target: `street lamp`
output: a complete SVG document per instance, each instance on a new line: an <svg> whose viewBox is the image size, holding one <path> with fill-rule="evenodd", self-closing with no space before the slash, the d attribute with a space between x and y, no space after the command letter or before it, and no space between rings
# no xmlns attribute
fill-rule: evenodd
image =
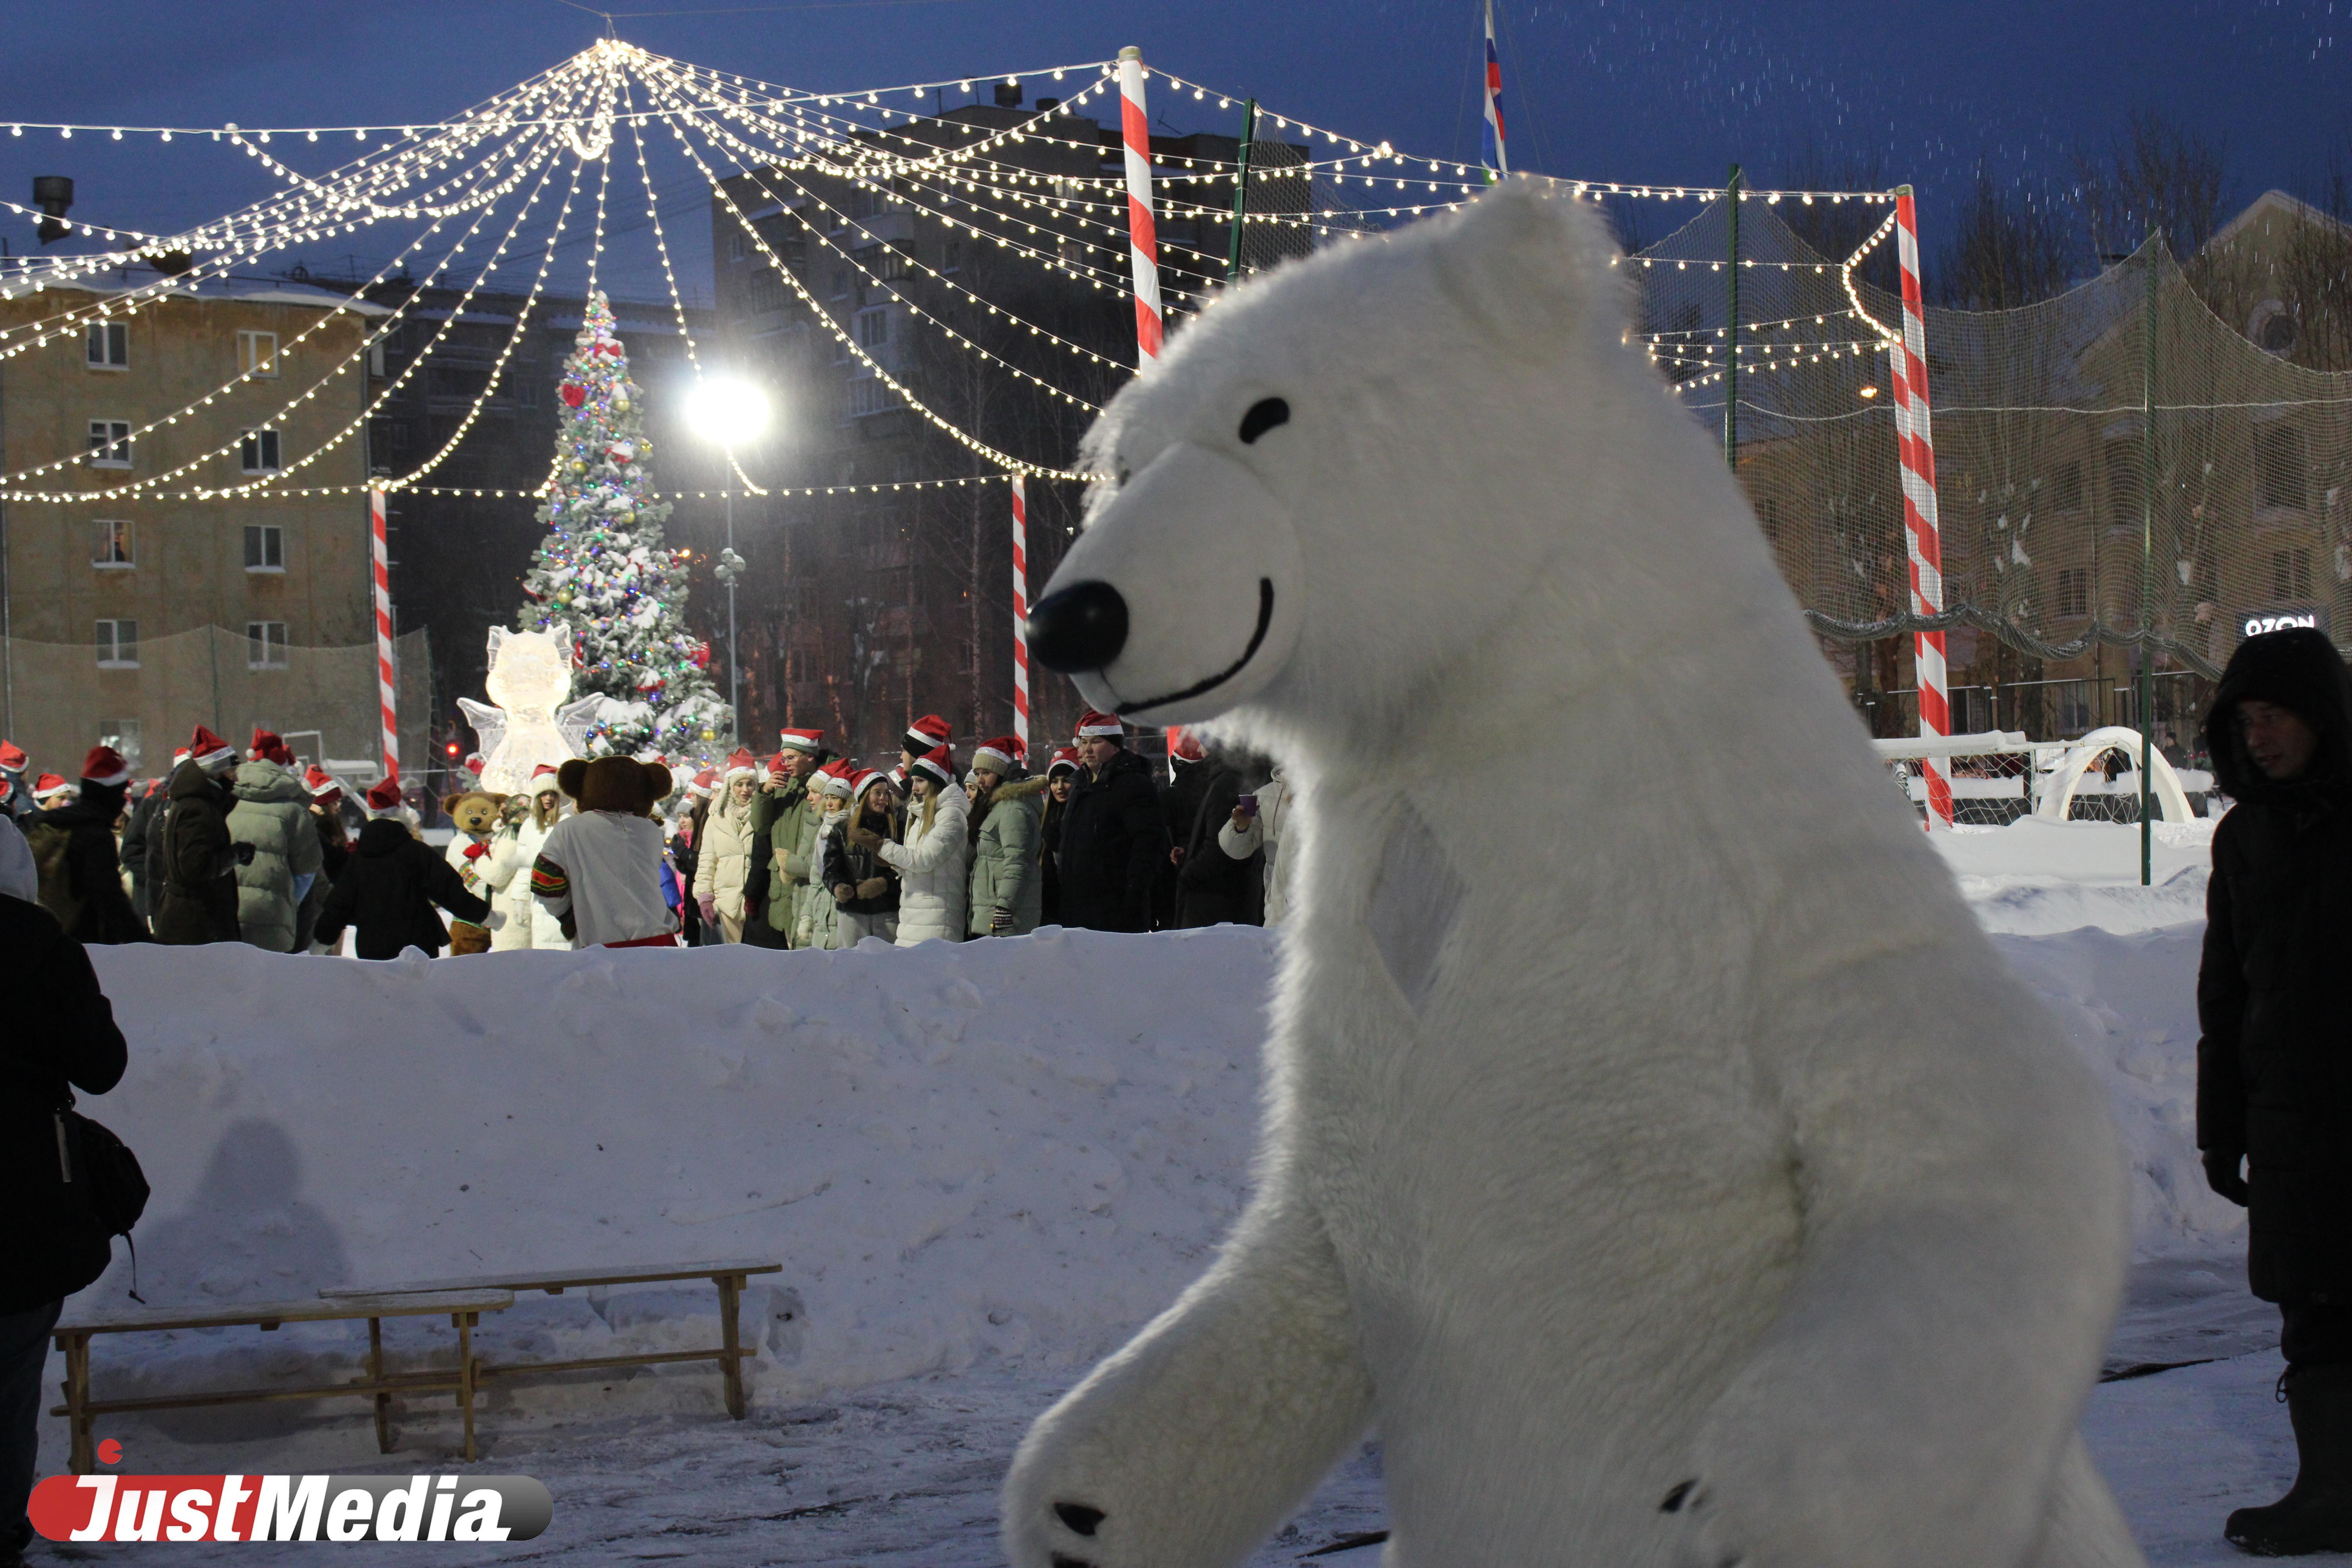
<svg viewBox="0 0 2352 1568"><path fill-rule="evenodd" d="M737 379L699 379L688 397L686 410L688 426L727 451L731 463L735 447L757 438L765 428L770 416L766 398L758 387ZM732 509L732 475L729 475L723 491L727 540L716 574L727 588L729 603L728 655L730 714L730 742L740 741L740 662L738 658L736 590L745 563L733 548Z"/></svg>

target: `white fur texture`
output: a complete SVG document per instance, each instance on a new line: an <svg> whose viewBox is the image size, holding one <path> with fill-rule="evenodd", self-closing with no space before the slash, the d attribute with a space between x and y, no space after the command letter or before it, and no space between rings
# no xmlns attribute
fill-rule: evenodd
<svg viewBox="0 0 2352 1568"><path fill-rule="evenodd" d="M1003 1541L1015 1567L1192 1568L1234 1562L1273 1530L1369 1428L1384 1439L1392 1568L2131 1565L2140 1559L2075 1434L2127 1260L2123 1164L2095 1084L1989 948L1874 763L1720 459L1625 342L1626 309L1600 224L1570 204L1507 187L1458 215L1286 268L1219 302L1109 408L1093 437L1097 462L1129 477L1102 496L1054 584L1104 578L1129 599L1128 648L1080 686L1097 706L1129 705L1214 678L1244 652L1264 580L1280 598L1259 655L1213 691L1137 716L1151 723L1203 721L1280 757L1300 795L1292 910L1276 1011L1260 1192L1207 1276L1037 1422L1005 1484ZM1486 799L1498 767L1523 783L1533 808L1505 813ZM1244 413L1278 395L1290 418L1244 445Z"/></svg>

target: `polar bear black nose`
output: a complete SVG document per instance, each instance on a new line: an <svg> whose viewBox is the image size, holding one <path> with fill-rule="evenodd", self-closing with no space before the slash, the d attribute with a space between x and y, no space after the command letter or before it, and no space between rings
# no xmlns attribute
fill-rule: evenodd
<svg viewBox="0 0 2352 1568"><path fill-rule="evenodd" d="M1122 595L1108 583L1086 580L1047 595L1034 606L1025 626L1030 654L1047 668L1065 673L1102 669L1118 658L1129 636L1129 613Z"/></svg>

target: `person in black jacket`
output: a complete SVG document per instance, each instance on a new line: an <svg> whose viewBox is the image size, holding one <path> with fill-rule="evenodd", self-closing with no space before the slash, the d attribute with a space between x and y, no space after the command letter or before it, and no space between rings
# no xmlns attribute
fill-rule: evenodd
<svg viewBox="0 0 2352 1568"><path fill-rule="evenodd" d="M1239 860L1229 858L1219 846L1219 830L1232 818L1244 789L1244 774L1225 758L1213 753L1193 765L1204 773L1194 813L1177 846L1175 925L1180 928L1197 928L1223 923L1262 924L1262 859L1256 855Z"/></svg>
<svg viewBox="0 0 2352 1568"><path fill-rule="evenodd" d="M34 1479L45 1357L65 1298L92 1283L111 1262L110 1237L79 1202L63 1179L56 1113L72 1103L72 1089L103 1095L122 1079L128 1050L86 952L33 898L31 855L20 841L0 847L0 990L10 998L10 1027L0 1034L0 1561L16 1561L33 1537L25 1511ZM0 835L16 840L17 830L0 817Z"/></svg>
<svg viewBox="0 0 2352 1568"><path fill-rule="evenodd" d="M1109 931L1146 932L1151 929L1153 900L1171 847L1149 764L1125 748L1123 726L1114 716L1090 711L1081 719L1077 732L1083 773L1063 816L1059 851L1060 916L1063 926Z"/></svg>
<svg viewBox="0 0 2352 1568"><path fill-rule="evenodd" d="M168 815L164 827L163 894L153 932L160 942L187 945L239 940L236 868L252 858L252 847L236 847L226 823L231 802L227 785L234 781L238 752L199 725L187 761L180 764L170 781Z"/></svg>
<svg viewBox="0 0 2352 1568"><path fill-rule="evenodd" d="M87 753L78 796L71 804L45 812L24 826L41 876L40 900L75 940L85 943L117 944L148 940L148 932L122 886L114 824L121 816L130 770L117 752L101 743Z"/></svg>
<svg viewBox="0 0 2352 1568"><path fill-rule="evenodd" d="M167 799L163 780L151 780L138 784L120 847L120 866L131 879L130 899L144 930L155 914L160 901L160 881L150 879L151 837L160 839L160 820Z"/></svg>
<svg viewBox="0 0 2352 1568"><path fill-rule="evenodd" d="M469 923L488 923L488 902L466 890L459 873L445 858L410 833L396 779L386 779L365 793L370 817L320 912L313 941L332 946L347 926L354 929L353 953L361 959L392 959L412 945L436 955L450 940L436 906Z"/></svg>
<svg viewBox="0 0 2352 1568"><path fill-rule="evenodd" d="M2224 1526L2229 1540L2263 1556L2352 1550L2352 674L2323 632L2299 628L2248 637L2230 661L2206 719L2206 738L2218 786L2236 803L2214 831L2206 934L2199 979L2198 1142L2214 1191L2250 1208L2250 1276L2253 1294L2282 1308L2284 1394L2302 1461L2295 1485L2279 1503L2233 1511Z"/></svg>
<svg viewBox="0 0 2352 1568"><path fill-rule="evenodd" d="M1047 767L1045 798L1040 827L1041 907L1041 925L1062 925L1059 852L1064 817L1082 770L1075 748L1061 748L1055 752Z"/></svg>

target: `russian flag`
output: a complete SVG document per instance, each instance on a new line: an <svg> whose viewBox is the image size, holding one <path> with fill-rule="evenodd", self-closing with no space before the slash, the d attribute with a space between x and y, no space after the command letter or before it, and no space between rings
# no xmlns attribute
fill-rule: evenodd
<svg viewBox="0 0 2352 1568"><path fill-rule="evenodd" d="M1490 184L1508 174L1500 69L1495 33L1493 0L1485 0L1484 161Z"/></svg>

